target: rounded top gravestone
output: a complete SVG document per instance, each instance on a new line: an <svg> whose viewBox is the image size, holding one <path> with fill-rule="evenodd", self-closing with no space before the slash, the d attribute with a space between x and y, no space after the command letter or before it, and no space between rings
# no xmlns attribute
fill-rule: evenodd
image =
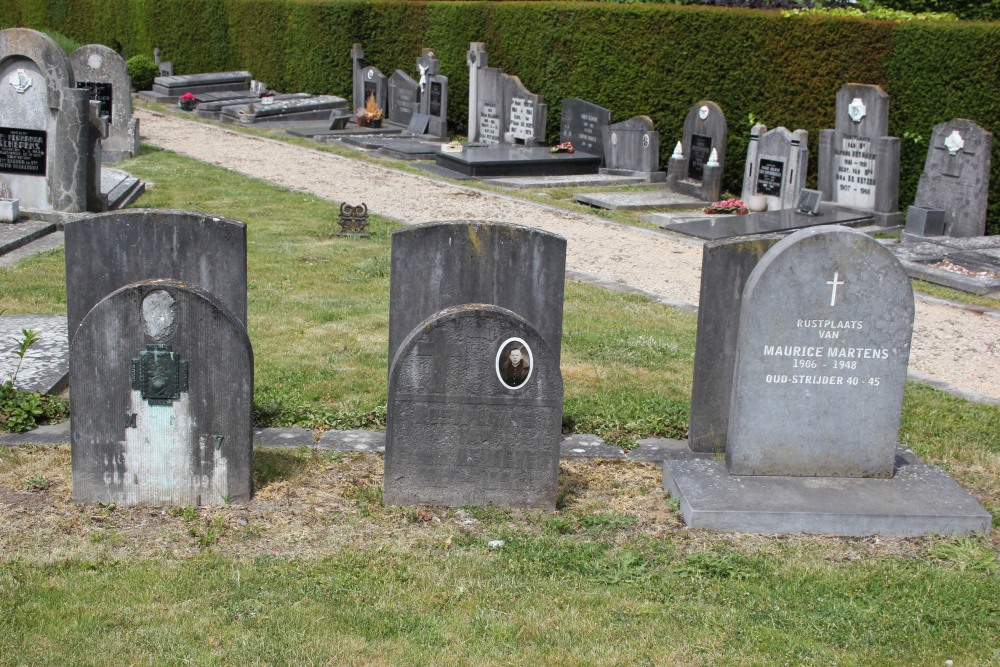
<svg viewBox="0 0 1000 667"><path fill-rule="evenodd" d="M893 255L867 234L833 226L800 231L785 238L766 253L747 281L742 302L726 459L731 474L854 477L892 477L914 314L913 296L908 277Z"/></svg>

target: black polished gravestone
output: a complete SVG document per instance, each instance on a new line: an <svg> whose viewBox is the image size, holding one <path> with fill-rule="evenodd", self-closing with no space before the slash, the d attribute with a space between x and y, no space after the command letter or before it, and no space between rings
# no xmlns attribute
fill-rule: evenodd
<svg viewBox="0 0 1000 667"><path fill-rule="evenodd" d="M249 501L252 494L253 407L253 354L243 322L203 290L171 280L151 280L130 284L106 296L85 316L70 345L70 382L73 394L73 418L70 426L74 501L123 505L216 505Z"/></svg>
<svg viewBox="0 0 1000 667"><path fill-rule="evenodd" d="M610 123L611 111L607 109L578 98L567 98L562 101L560 128L560 142L571 142L576 150L604 157L603 135Z"/></svg>
<svg viewBox="0 0 1000 667"><path fill-rule="evenodd" d="M562 381L556 353L527 321L506 309L475 303L442 310L416 326L402 342L393 360L389 376L383 502L397 504L471 505L555 509L562 414Z"/></svg>
<svg viewBox="0 0 1000 667"><path fill-rule="evenodd" d="M582 152L569 153L565 152L553 153L547 148L505 144L494 144L487 147L466 147L461 153L440 152L435 156L436 166L467 176L482 178L510 176L559 176L598 173L602 160L600 156Z"/></svg>
<svg viewBox="0 0 1000 667"><path fill-rule="evenodd" d="M428 223L398 230L392 236L389 336L389 361L391 365L403 340L424 320L445 308L466 304L492 304L513 311L532 325L548 343L558 367L561 342L566 243L564 238L534 229L501 223L466 221Z"/></svg>
<svg viewBox="0 0 1000 667"><path fill-rule="evenodd" d="M65 247L68 325L70 340L88 311L109 293L127 284L148 279L174 279L206 290L242 322L246 323L246 224L196 212L146 209L132 209L90 216L65 225Z"/></svg>

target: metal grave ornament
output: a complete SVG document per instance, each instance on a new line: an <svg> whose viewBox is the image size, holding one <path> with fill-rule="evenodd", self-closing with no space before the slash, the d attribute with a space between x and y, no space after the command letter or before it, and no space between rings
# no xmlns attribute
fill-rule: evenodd
<svg viewBox="0 0 1000 667"><path fill-rule="evenodd" d="M357 206L352 206L344 202L340 208L340 216L338 222L341 228L337 235L342 236L357 236L366 237L370 235L365 231L369 223L368 218L368 210L366 204L362 203Z"/></svg>
<svg viewBox="0 0 1000 667"><path fill-rule="evenodd" d="M150 344L140 354L138 359L131 359L131 381L133 390L139 390L141 397L151 405L171 405L173 401L180 397L180 392L188 392L188 361L182 361L177 353L173 352L170 345Z"/></svg>

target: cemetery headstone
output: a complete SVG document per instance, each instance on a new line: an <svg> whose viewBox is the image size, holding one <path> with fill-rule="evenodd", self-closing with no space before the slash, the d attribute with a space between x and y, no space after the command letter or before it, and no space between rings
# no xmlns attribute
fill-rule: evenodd
<svg viewBox="0 0 1000 667"><path fill-rule="evenodd" d="M70 344L70 374L74 411L71 427L71 442L74 501L86 503L102 502L123 505L216 505L249 501L252 493L252 443L253 357L245 326L236 316L199 287L169 280L151 280L129 284L102 298L85 317Z"/></svg>
<svg viewBox="0 0 1000 667"><path fill-rule="evenodd" d="M124 59L112 49L100 44L91 44L79 48L69 56L78 88L89 90L91 100L99 102L100 106L99 114L109 118L108 136L102 140L101 155L103 163L113 163L138 154L139 146L138 118L132 118L131 82Z"/></svg>
<svg viewBox="0 0 1000 667"><path fill-rule="evenodd" d="M992 134L971 120L954 119L934 127L924 169L919 181L914 204L919 207L943 209L945 213L944 234L955 237L971 237L984 235L986 223L989 175L991 163Z"/></svg>
<svg viewBox="0 0 1000 667"><path fill-rule="evenodd" d="M666 176L659 169L659 133L653 130L653 121L648 116L636 116L626 121L605 126L602 136L603 152L606 166L599 173L613 175L639 175L651 182L662 182Z"/></svg>
<svg viewBox="0 0 1000 667"><path fill-rule="evenodd" d="M751 237L739 237L710 242L704 245L702 265L688 441L690 450L697 452L722 453L726 449L741 307L746 281L760 260L783 236L778 234L762 234Z"/></svg>
<svg viewBox="0 0 1000 667"><path fill-rule="evenodd" d="M725 117L720 107L712 101L700 101L692 107L685 118L679 150L675 150L668 163L667 186L670 191L698 198L703 201L711 202L720 199L722 173L724 169L728 131Z"/></svg>
<svg viewBox="0 0 1000 667"><path fill-rule="evenodd" d="M70 62L60 47L48 36L30 29L13 28L0 31L0 174L7 181L13 196L19 200L21 208L79 212L100 209L100 142L107 124L97 114L98 105L91 106L89 90L77 88Z"/></svg>
<svg viewBox="0 0 1000 667"><path fill-rule="evenodd" d="M418 112L418 104L419 88L417 82L401 70L397 70L388 78L388 104L386 116L386 120L399 125L408 126L414 114Z"/></svg>
<svg viewBox="0 0 1000 667"><path fill-rule="evenodd" d="M517 76L509 75L498 69L485 66L487 52L481 43L472 43L466 59L470 69L470 103L469 140L490 144L504 143L528 146L537 146L544 142L547 116L547 107L541 95L533 94L525 87Z"/></svg>
<svg viewBox="0 0 1000 667"><path fill-rule="evenodd" d="M417 59L416 64L419 75L418 86L418 114L421 118L419 127L423 127L423 117L426 116L426 126L417 133L424 133L443 138L448 136L447 125L448 78L440 74L440 63L433 51L425 47Z"/></svg>
<svg viewBox="0 0 1000 667"><path fill-rule="evenodd" d="M898 209L900 143L898 138L888 136L889 96L878 86L852 83L844 86L837 92L835 129L820 130L819 137L818 183L825 201L839 207L866 211L871 213L878 225L885 226L897 226L903 223L903 215Z"/></svg>
<svg viewBox="0 0 1000 667"><path fill-rule="evenodd" d="M611 114L610 110L577 98L567 98L562 101L560 142L571 142L575 149L604 157L603 135L610 122Z"/></svg>
<svg viewBox="0 0 1000 667"><path fill-rule="evenodd" d="M174 279L206 290L242 323L246 323L246 224L222 218L193 212L149 209L129 209L91 216L67 223L65 227L65 245L68 331L71 339L86 314L106 295L127 284L148 279Z"/></svg>
<svg viewBox="0 0 1000 667"><path fill-rule="evenodd" d="M787 237L766 253L748 279L743 292L726 455L729 472L734 475L776 475L828 477L892 477L914 314L913 293L906 273L889 250L865 234L838 226L802 230Z"/></svg>
<svg viewBox="0 0 1000 667"><path fill-rule="evenodd" d="M559 359L566 240L550 234L517 226L482 222L448 222L423 225L393 233L390 298L389 387L384 500L391 504L427 503L451 506L476 505L553 508L555 503L562 413L562 386Z"/></svg>
<svg viewBox="0 0 1000 667"><path fill-rule="evenodd" d="M154 55L154 61L159 71L159 77L170 77L174 76L172 61L163 61L161 57L161 52L158 47L154 47L153 53Z"/></svg>
<svg viewBox="0 0 1000 667"><path fill-rule="evenodd" d="M747 154L741 199L748 203L753 196L765 196L768 211L793 208L800 193L806 182L808 158L808 132L802 129L790 132L782 126L768 131L764 124L755 124L751 130Z"/></svg>
<svg viewBox="0 0 1000 667"><path fill-rule="evenodd" d="M364 53L360 43L354 43L351 54L353 71L353 110L364 108L369 98L373 96L379 107L384 110L387 108L387 97L388 89L386 76L376 67L363 65Z"/></svg>

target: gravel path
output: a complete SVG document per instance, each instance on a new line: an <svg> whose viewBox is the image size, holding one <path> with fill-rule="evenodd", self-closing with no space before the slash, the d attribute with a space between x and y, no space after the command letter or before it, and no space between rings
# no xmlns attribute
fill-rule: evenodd
<svg viewBox="0 0 1000 667"><path fill-rule="evenodd" d="M142 138L144 142L255 178L338 201L366 202L370 211L409 224L442 220L499 220L531 226L561 235L567 239L567 268L602 281L620 284L646 291L666 303L692 306L698 303L701 253L700 243L678 240L651 230L628 226L476 189L409 174L332 154L137 108ZM974 399L1000 404L1000 314L988 310L957 306L944 301L918 297L909 372L916 378Z"/></svg>

